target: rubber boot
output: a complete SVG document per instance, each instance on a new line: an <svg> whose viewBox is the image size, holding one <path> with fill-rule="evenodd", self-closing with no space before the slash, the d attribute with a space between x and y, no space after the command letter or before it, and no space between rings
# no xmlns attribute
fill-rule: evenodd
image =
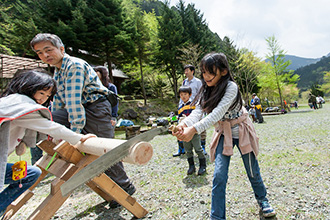
<svg viewBox="0 0 330 220"><path fill-rule="evenodd" d="M201 146L203 150L205 156L206 154L207 156L207 153L205 149L206 140L205 142L205 140L201 140Z"/></svg>
<svg viewBox="0 0 330 220"><path fill-rule="evenodd" d="M198 171L198 175L202 175L206 173L206 159L204 158L200 159L199 160L200 166Z"/></svg>
<svg viewBox="0 0 330 220"><path fill-rule="evenodd" d="M189 168L187 172L187 175L193 175L191 174L195 173L196 169L195 170L194 159L195 158L191 157L187 159L189 164Z"/></svg>
<svg viewBox="0 0 330 220"><path fill-rule="evenodd" d="M177 154L173 154L173 157L177 157L181 155L181 154L185 154L185 151L183 146L183 142L182 141L178 141L178 147L179 145L178 153Z"/></svg>

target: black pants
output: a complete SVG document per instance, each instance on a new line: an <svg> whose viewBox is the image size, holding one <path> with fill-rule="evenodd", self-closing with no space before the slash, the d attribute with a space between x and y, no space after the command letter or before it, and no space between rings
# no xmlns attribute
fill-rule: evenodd
<svg viewBox="0 0 330 220"><path fill-rule="evenodd" d="M257 119L259 123L263 123L263 115L262 117L260 109L256 108L255 107L256 115Z"/></svg>
<svg viewBox="0 0 330 220"><path fill-rule="evenodd" d="M110 103L106 100L94 103L88 105L84 105L85 109L86 118L86 122L85 126L82 130L81 133L85 134L90 133L97 135L98 137L111 138L111 134L110 130L113 129L110 121L111 119L111 107ZM122 162L117 162L119 163L115 164L107 170L105 172L108 176L122 188L125 189L130 186L130 180L125 172L124 167ZM61 109L51 113L54 121L63 125L70 128L70 124L68 120L68 113L66 109Z"/></svg>

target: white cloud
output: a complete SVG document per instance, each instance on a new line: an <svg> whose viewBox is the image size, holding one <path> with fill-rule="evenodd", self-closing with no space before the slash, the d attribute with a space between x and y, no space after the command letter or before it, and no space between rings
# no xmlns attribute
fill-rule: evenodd
<svg viewBox="0 0 330 220"><path fill-rule="evenodd" d="M310 58L318 58L330 53L330 21L329 17L330 11L330 1L326 0L292 0L288 1L284 0L275 0L271 1L267 0L186 0L185 3L194 3L196 8L202 12L211 30L218 33L221 38L228 36L240 47L246 47L256 52L262 57L268 52L265 38L274 35L280 44L281 48L285 50L287 54ZM172 0L171 5L177 4L178 0Z"/></svg>

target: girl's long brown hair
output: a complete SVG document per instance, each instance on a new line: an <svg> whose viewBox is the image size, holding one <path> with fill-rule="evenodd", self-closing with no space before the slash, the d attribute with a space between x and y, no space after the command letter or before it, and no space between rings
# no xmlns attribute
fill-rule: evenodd
<svg viewBox="0 0 330 220"><path fill-rule="evenodd" d="M202 74L206 71L215 76L218 68L221 73L226 70L227 74L221 77L215 86L211 87L208 87L205 81L202 76L202 86L192 103L195 104L199 102L204 112L209 113L216 107L223 97L226 91L227 86L229 81L235 81L230 72L229 65L226 56L222 53L213 53L215 52L205 55L200 64L200 69ZM234 103L230 106L229 110L233 110L238 106L242 107L242 101L241 94L238 87L238 92Z"/></svg>

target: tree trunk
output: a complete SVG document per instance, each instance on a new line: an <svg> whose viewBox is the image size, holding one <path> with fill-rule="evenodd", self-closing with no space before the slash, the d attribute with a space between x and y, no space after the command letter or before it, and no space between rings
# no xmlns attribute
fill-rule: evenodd
<svg viewBox="0 0 330 220"><path fill-rule="evenodd" d="M144 100L144 105L147 105L147 100L145 88L144 83L143 73L142 60L140 56L139 58L140 71L141 77L141 86L143 94Z"/></svg>
<svg viewBox="0 0 330 220"><path fill-rule="evenodd" d="M111 83L114 83L112 68L112 60L111 62L109 52L106 52L106 59L108 66L109 76L109 80L110 78Z"/></svg>
<svg viewBox="0 0 330 220"><path fill-rule="evenodd" d="M173 80L173 84L175 99L176 102L178 102L178 92L177 94L178 90L177 80L178 82L178 80L175 73L176 71L174 67L171 68L172 73L171 73Z"/></svg>
<svg viewBox="0 0 330 220"><path fill-rule="evenodd" d="M282 98L280 86L278 78L278 74L276 73L275 72L276 76L277 86L278 87L279 95L280 99L281 109L284 109L283 102L282 103Z"/></svg>

